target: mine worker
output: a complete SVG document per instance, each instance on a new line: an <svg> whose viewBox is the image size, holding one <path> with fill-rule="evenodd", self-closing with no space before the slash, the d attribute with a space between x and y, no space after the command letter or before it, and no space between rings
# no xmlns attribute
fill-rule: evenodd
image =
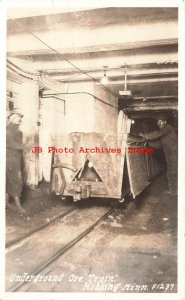
<svg viewBox="0 0 185 300"><path fill-rule="evenodd" d="M23 152L22 133L19 128L23 115L19 113L14 112L9 115L8 120L6 131L6 206L13 209L14 207L10 202L10 197L12 197L15 203L16 208L19 213L23 214L27 211L22 207L20 199L23 186L22 169L22 156Z"/></svg>
<svg viewBox="0 0 185 300"><path fill-rule="evenodd" d="M171 125L167 123L167 117L163 115L159 115L156 119L157 124L159 128L160 129L149 133L139 134L141 136L147 141L159 141L164 151L167 168L167 176L169 193L174 194L178 193L177 192L177 164L178 166L177 159L177 151L178 153L177 146L178 144L177 139L177 135L174 129Z"/></svg>

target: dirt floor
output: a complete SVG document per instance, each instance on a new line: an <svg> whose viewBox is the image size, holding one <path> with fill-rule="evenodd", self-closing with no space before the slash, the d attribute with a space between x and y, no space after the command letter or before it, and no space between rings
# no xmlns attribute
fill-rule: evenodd
<svg viewBox="0 0 185 300"><path fill-rule="evenodd" d="M113 293L117 292L124 293L175 293L177 290L177 198L166 193L166 180L164 176L160 176L154 180L152 184L135 200L128 203L120 207L88 235L43 271L40 275L45 277L47 281L33 282L31 285L23 287L21 291L70 292L104 292ZM46 278L48 275L57 276L58 281L50 282ZM96 204L89 203L83 206L83 215L86 209ZM71 219L71 226L77 225L77 221ZM11 222L16 221L16 215ZM43 246L45 242L43 239ZM49 206L50 200L47 205Z"/></svg>

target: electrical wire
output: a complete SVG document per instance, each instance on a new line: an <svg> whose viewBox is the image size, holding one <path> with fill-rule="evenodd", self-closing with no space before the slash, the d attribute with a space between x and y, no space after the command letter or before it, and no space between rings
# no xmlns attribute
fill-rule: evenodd
<svg viewBox="0 0 185 300"><path fill-rule="evenodd" d="M25 73L30 75L30 77L31 75L33 80L33 77L36 77L40 75L39 73L37 74L32 73L24 70L20 68L20 67L16 65L8 59L7 58L7 62L17 69Z"/></svg>
<svg viewBox="0 0 185 300"><path fill-rule="evenodd" d="M7 65L7 68L14 72L18 73L17 74L23 77L28 79L33 80L33 78L27 76L17 71L18 70L15 71L15 69Z"/></svg>
<svg viewBox="0 0 185 300"><path fill-rule="evenodd" d="M45 98L48 99L46 98L50 99L48 98L54 98L60 101L66 102L66 100L58 97L54 95L46 94L40 97L43 99Z"/></svg>
<svg viewBox="0 0 185 300"><path fill-rule="evenodd" d="M113 105L103 100L92 94L88 92L70 92L68 93L62 93L48 94L43 95L42 98L45 98L45 95L47 96L51 96L52 98L52 96L63 95L68 95L73 94L71 95L76 94L84 94L92 96L95 100L96 99L101 102L107 105L115 108L118 109L118 106Z"/></svg>
<svg viewBox="0 0 185 300"><path fill-rule="evenodd" d="M66 104L65 106L66 100L61 98L54 95L49 95L45 94L47 95L41 96L41 99L47 99L51 98L55 99L59 101L63 101L64 103L64 116L66 113Z"/></svg>
<svg viewBox="0 0 185 300"><path fill-rule="evenodd" d="M61 59L67 61L67 62L81 73L89 77L89 78L103 86L108 92L117 97L119 97L116 93L112 91L103 84L101 82L78 67L69 60L61 53L60 53L52 47L39 38L38 36L33 33L20 22L16 20L10 18L12 17L8 16L10 19L10 20L19 25L28 33L34 37L38 40L44 45L51 50L56 53L57 56Z"/></svg>

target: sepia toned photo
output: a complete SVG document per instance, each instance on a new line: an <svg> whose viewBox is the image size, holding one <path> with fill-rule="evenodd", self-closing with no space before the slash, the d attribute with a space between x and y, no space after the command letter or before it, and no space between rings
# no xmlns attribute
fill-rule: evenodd
<svg viewBox="0 0 185 300"><path fill-rule="evenodd" d="M178 213L179 209L178 196L178 145L179 119L178 115L179 75L179 10L178 6L170 7L122 7L116 6L66 7L54 6L48 7L7 7L7 12L6 127L5 256L5 292L13 296L23 292L25 296L36 293L52 293L51 300L58 295L68 293L72 295L76 293L105 296L105 295L121 297L145 295L141 299L148 299L148 295L176 297L179 291L178 262Z"/></svg>

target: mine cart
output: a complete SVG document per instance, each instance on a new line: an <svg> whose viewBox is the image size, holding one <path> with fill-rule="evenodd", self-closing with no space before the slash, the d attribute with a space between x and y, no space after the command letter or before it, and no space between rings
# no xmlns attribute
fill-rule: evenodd
<svg viewBox="0 0 185 300"><path fill-rule="evenodd" d="M128 134L107 134L91 132L92 133L74 133L57 136L53 139L53 146L47 149L52 155L51 180L51 192L57 195L72 196L75 201L91 197L108 198L114 198L122 202L126 194L131 193L134 199L149 184L146 160L146 154L141 152L129 153L129 147L134 145L135 149L144 147L142 142L136 141L131 137L128 138ZM152 156L150 160L152 161Z"/></svg>

